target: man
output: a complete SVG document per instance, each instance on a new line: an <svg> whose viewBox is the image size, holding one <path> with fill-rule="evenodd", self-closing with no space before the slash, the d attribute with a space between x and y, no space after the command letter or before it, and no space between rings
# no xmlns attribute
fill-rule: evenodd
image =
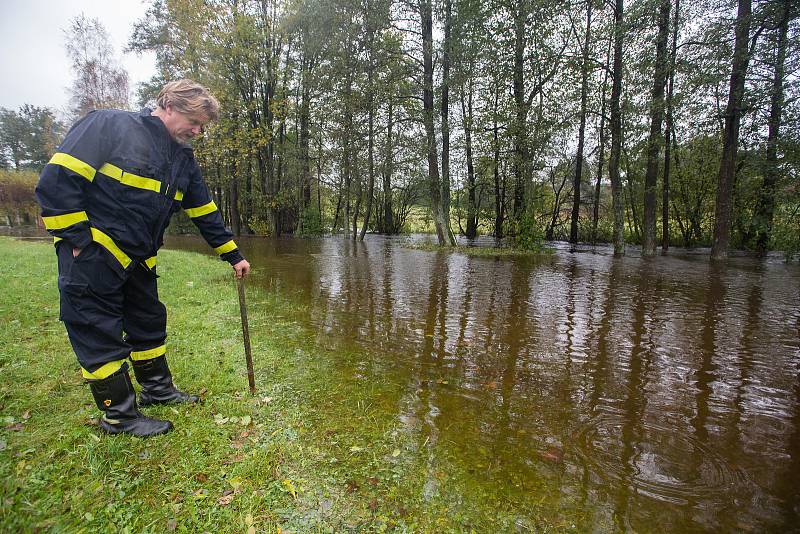
<svg viewBox="0 0 800 534"><path fill-rule="evenodd" d="M99 428L111 434L124 433L142 437L170 432L173 423L144 416L139 410L128 370L128 358L141 388L140 405L198 402L199 398L176 389L166 359L166 311L157 294L156 256L172 214L182 207L215 251L233 266L237 278L249 274L250 266L238 250L204 182L190 147L184 144L202 132L203 126L218 117L219 104L206 88L188 79L167 83L158 95L156 111L145 109L138 113L115 110L94 111L77 121L42 172L35 191L46 229L55 237L59 272L60 316L98 408L104 412Z"/></svg>

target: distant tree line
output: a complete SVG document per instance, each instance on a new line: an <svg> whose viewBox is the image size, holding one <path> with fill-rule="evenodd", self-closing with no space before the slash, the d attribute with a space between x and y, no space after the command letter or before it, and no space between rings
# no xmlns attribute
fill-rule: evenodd
<svg viewBox="0 0 800 534"><path fill-rule="evenodd" d="M165 80L189 76L209 85L222 102L223 116L194 147L216 197L234 231L267 234L337 232L361 240L366 232L399 233L423 206L441 243L453 243L455 234L512 237L520 247L545 239L613 243L616 254L625 254L625 243L639 243L645 256L672 246L712 246L712 257L725 258L731 246L763 253L774 247L792 252L800 249L800 138L797 127L800 109L798 5L788 0L695 0L577 0L569 2L527 0L152 0L129 40L130 50L156 52L159 74L141 88L140 102L149 101Z"/></svg>

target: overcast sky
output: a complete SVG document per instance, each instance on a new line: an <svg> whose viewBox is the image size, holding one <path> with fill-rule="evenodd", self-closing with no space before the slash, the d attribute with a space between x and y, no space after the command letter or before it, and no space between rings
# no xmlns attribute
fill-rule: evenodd
<svg viewBox="0 0 800 534"><path fill-rule="evenodd" d="M106 28L114 46L116 55L129 74L131 91L135 90L138 83L149 79L155 72L155 57L151 54L140 56L132 53L122 54L134 22L144 15L147 6L140 0L0 0L0 107L15 110L26 103L62 111L68 107L67 88L73 79L64 47L66 37L64 31L72 18L82 13L89 18L97 18Z"/></svg>

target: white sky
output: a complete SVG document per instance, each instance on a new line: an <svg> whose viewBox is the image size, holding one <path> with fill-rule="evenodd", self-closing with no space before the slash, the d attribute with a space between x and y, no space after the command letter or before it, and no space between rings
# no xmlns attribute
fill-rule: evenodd
<svg viewBox="0 0 800 534"><path fill-rule="evenodd" d="M73 79L64 47L66 37L64 31L72 18L82 13L89 18L97 18L105 26L114 47L115 54L129 74L131 92L135 91L138 83L148 80L155 72L155 58L153 54L138 56L133 53L123 54L134 23L144 15L147 5L139 0L0 0L0 107L15 110L26 103L63 112L68 106L67 88Z"/></svg>

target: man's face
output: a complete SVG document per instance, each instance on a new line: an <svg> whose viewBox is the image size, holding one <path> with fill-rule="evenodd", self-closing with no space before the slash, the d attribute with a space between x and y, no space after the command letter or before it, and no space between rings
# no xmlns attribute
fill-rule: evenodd
<svg viewBox="0 0 800 534"><path fill-rule="evenodd" d="M204 126L208 121L205 117L186 114L177 110L168 104L163 119L164 123L171 136L176 140L182 143L186 143L201 133Z"/></svg>

